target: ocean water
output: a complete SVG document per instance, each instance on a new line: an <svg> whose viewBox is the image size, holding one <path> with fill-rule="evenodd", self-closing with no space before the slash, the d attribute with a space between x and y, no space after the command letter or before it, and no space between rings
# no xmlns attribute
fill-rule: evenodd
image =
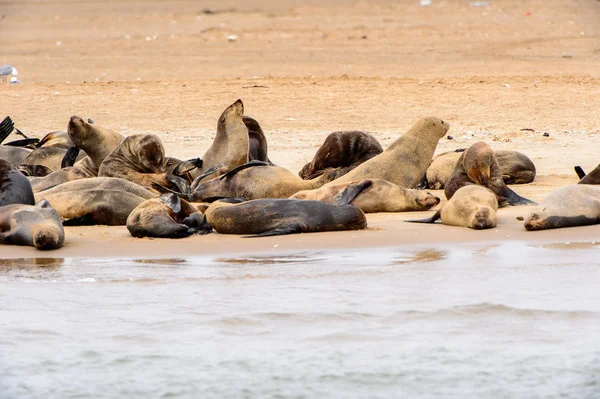
<svg viewBox="0 0 600 399"><path fill-rule="evenodd" d="M492 398L600 398L600 245L593 243L568 243L543 245L511 242L495 244L428 246L224 257L202 256L183 259L34 259L0 260L0 398Z"/></svg>

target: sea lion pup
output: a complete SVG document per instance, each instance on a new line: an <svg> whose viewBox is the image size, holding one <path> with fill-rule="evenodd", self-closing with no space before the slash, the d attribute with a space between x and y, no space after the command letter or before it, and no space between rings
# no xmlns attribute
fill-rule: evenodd
<svg viewBox="0 0 600 399"><path fill-rule="evenodd" d="M368 160L343 176L335 180L336 183L349 182L366 179L384 179L401 187L410 188L415 188L422 178L431 161L434 152L440 138L446 134L449 128L447 123L436 117L427 117L419 120L403 135L391 144L380 154Z"/></svg>
<svg viewBox="0 0 600 399"><path fill-rule="evenodd" d="M205 229L208 233L213 228L220 234L249 234L257 237L301 233L363 229L367 227L367 221L363 212L356 205L349 204L353 198L354 187L348 190L341 198L339 204L329 204L319 201L288 199L263 199L233 204L219 200L208 207L205 213Z"/></svg>
<svg viewBox="0 0 600 399"><path fill-rule="evenodd" d="M362 189L351 203L357 206L365 213L420 211L427 210L441 202L439 198L426 191L402 188L392 183L379 179L371 179L369 180L362 180L357 182L333 184L312 190L300 191L289 198L312 200L317 200L329 203L337 203L339 195L348 187L352 185L356 185L362 187Z"/></svg>
<svg viewBox="0 0 600 399"><path fill-rule="evenodd" d="M496 212L498 208L498 201L496 195L488 188L476 185L470 185L462 187L456 191L451 199L444 203L441 207L432 217L419 220L407 220L407 222L422 223L433 223L439 218L443 224L476 229L486 229L495 227L497 224L497 217Z"/></svg>
<svg viewBox="0 0 600 399"><path fill-rule="evenodd" d="M133 237L184 238L198 231L203 219L202 215L198 211L193 205L171 193L167 193L162 195L158 198L147 200L142 203L132 211L127 220L127 228Z"/></svg>
<svg viewBox="0 0 600 399"><path fill-rule="evenodd" d="M258 121L253 118L247 116L243 116L243 121L248 130L249 142L249 148L248 159L249 161L256 160L265 162L269 162L268 155L268 144L264 133Z"/></svg>
<svg viewBox="0 0 600 399"><path fill-rule="evenodd" d="M95 177L93 178L80 179L63 183L51 188L36 193L36 199L39 200L42 196L49 195L53 195L60 192L70 192L86 190L111 190L128 192L144 199L149 199L156 198L157 194L148 190L141 186L125 179L106 177Z"/></svg>
<svg viewBox="0 0 600 399"><path fill-rule="evenodd" d="M45 192L37 193L37 197L38 201L46 200L53 204L60 217L64 220L63 225L67 226L84 225L125 225L129 214L146 199L125 191L118 190L88 189L86 190L67 191L65 190L49 190Z"/></svg>
<svg viewBox="0 0 600 399"><path fill-rule="evenodd" d="M575 166L575 170L580 180L577 184L586 184L593 185L600 184L600 165L598 165L593 171L588 174L586 174L580 166Z"/></svg>
<svg viewBox="0 0 600 399"><path fill-rule="evenodd" d="M0 206L4 206L12 204L22 204L33 205L35 204L33 192L29 180L12 165L8 162L0 158Z"/></svg>
<svg viewBox="0 0 600 399"><path fill-rule="evenodd" d="M16 204L4 206L0 207L0 244L19 245L26 245L35 247L42 250L48 250L61 248L64 243L64 230L57 212L53 209L47 201L42 201L34 206L30 205Z"/></svg>
<svg viewBox="0 0 600 399"><path fill-rule="evenodd" d="M580 184L560 188L550 193L529 216L525 219L524 224L526 230L531 231L598 224L600 223L600 186Z"/></svg>
<svg viewBox="0 0 600 399"><path fill-rule="evenodd" d="M485 142L477 142L463 152L451 176L446 183L444 191L447 198L451 199L455 192L463 186L475 184L490 188L499 198L507 198L510 205L520 205L535 204L530 200L522 197L506 186L503 180L502 173L497 160L493 152Z"/></svg>
<svg viewBox="0 0 600 399"><path fill-rule="evenodd" d="M244 106L240 99L225 109L218 120L216 136L211 146L205 153L202 158L203 162L201 167L191 172L193 177L196 178L215 164L220 163L221 167L214 175L215 178L229 171L238 166L248 162L249 146L249 135L247 127L243 120Z"/></svg>
<svg viewBox="0 0 600 399"><path fill-rule="evenodd" d="M322 145L317 151L312 161L306 164L298 174L303 179L312 179L319 176L327 170L331 168L336 170L336 176L340 177L352 170L362 163L370 159L383 152L383 148L376 138L369 134L359 131L339 131L329 134Z"/></svg>

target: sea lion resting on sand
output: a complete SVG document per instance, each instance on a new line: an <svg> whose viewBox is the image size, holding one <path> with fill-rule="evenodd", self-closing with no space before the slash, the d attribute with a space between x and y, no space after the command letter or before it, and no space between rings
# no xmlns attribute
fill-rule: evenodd
<svg viewBox="0 0 600 399"><path fill-rule="evenodd" d="M427 210L441 202L439 198L426 191L402 188L392 183L379 179L371 179L348 183L331 184L317 189L312 190L300 191L289 198L312 200L317 200L329 203L337 203L339 195L352 184L362 188L352 202L352 204L358 206L364 213L420 211Z"/></svg>
<svg viewBox="0 0 600 399"><path fill-rule="evenodd" d="M87 190L110 190L128 192L144 199L149 199L157 197L157 194L148 190L143 187L128 180L119 178L103 177L94 177L92 178L80 179L63 183L39 192L35 194L38 201L43 196L57 194L61 192L73 192Z"/></svg>
<svg viewBox="0 0 600 399"><path fill-rule="evenodd" d="M526 184L531 182L535 179L536 171L535 166L529 157L519 152L510 150L493 151L497 160L501 171L503 180L505 184ZM443 153L434 157L431 164L426 172L427 188L432 189L443 189L447 181L452 174L460 157L466 149L460 149Z"/></svg>
<svg viewBox="0 0 600 399"><path fill-rule="evenodd" d="M35 205L34 196L31 185L26 177L7 161L0 159L0 206L3 206L13 204L20 204Z"/></svg>
<svg viewBox="0 0 600 399"><path fill-rule="evenodd" d="M524 224L526 230L530 231L569 227L591 225L600 223L600 186L581 184L563 187L558 189L549 194L535 210L525 219Z"/></svg>
<svg viewBox="0 0 600 399"><path fill-rule="evenodd" d="M142 203L133 210L127 219L127 228L133 237L183 238L197 232L202 222L203 217L193 205L171 193L167 193L157 198L147 200Z"/></svg>
<svg viewBox="0 0 600 399"><path fill-rule="evenodd" d="M42 147L34 150L23 160L20 166L26 171L27 171L29 176L41 176L30 172L39 169L37 168L27 168L30 167L36 167L43 166L49 172L45 175L57 171L65 167L72 166L76 161L80 160L87 155L83 152L79 151L78 147L73 147L76 151L75 155L67 149L60 147Z"/></svg>
<svg viewBox="0 0 600 399"><path fill-rule="evenodd" d="M414 189L421 180L429 165L436 147L440 138L446 134L449 128L447 123L436 117L427 117L419 120L403 135L391 144L380 154L368 160L343 176L335 180L336 183L349 182L366 179L383 179L402 187Z"/></svg>
<svg viewBox="0 0 600 399"><path fill-rule="evenodd" d="M595 185L600 184L600 165L598 165L593 171L588 174L586 174L580 166L575 166L575 170L580 180L578 184L584 184Z"/></svg>
<svg viewBox="0 0 600 399"><path fill-rule="evenodd" d="M503 180L501 171L493 152L485 142L479 142L474 144L462 153L452 174L446 183L445 190L445 194L448 199L451 199L455 192L463 186L475 184L490 188L499 198L507 198L510 205L519 205L534 204L534 202L522 197L506 186Z"/></svg>
<svg viewBox="0 0 600 399"><path fill-rule="evenodd" d="M351 191L355 188L351 188L340 198L347 204L342 203L333 205L318 201L287 199L263 199L234 204L218 201L209 206L204 215L208 231L213 228L218 232L224 234L250 234L256 237L300 233L364 229L367 225L366 217L362 211L356 206L349 204L356 194Z"/></svg>
<svg viewBox="0 0 600 399"><path fill-rule="evenodd" d="M424 223L433 223L440 218L443 224L462 227L466 227L474 229L486 229L495 227L497 224L497 217L496 212L498 208L498 202L495 194L488 188L476 185L470 185L459 188L449 201L445 202L437 212L432 217L419 220L407 220L407 222Z"/></svg>
<svg viewBox="0 0 600 399"><path fill-rule="evenodd" d="M24 245L33 246L39 249L45 250L56 249L62 247L64 243L64 230L57 212L53 209L47 201L42 201L35 206L19 204L8 205L0 207L0 244L19 245Z"/></svg>
<svg viewBox="0 0 600 399"><path fill-rule="evenodd" d="M340 131L329 134L322 145L317 151L312 161L306 164L298 174L303 179L312 179L319 176L325 172L334 173L336 178L342 176L366 161L383 152L382 146L372 135L359 131Z"/></svg>

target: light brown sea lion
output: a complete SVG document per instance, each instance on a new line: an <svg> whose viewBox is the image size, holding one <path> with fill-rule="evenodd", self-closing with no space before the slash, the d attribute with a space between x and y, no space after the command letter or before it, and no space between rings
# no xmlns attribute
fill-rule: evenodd
<svg viewBox="0 0 600 399"><path fill-rule="evenodd" d="M577 184L564 187L558 189L549 194L529 216L525 219L524 224L526 230L530 231L580 226L591 225L600 223L600 186L583 184Z"/></svg>
<svg viewBox="0 0 600 399"><path fill-rule="evenodd" d="M117 190L90 189L72 191L58 190L50 193L46 192L37 193L36 195L38 200L46 200L53 204L60 217L64 220L63 224L66 226L83 225L125 225L129 214L146 199L128 192Z"/></svg>
<svg viewBox="0 0 600 399"><path fill-rule="evenodd" d="M37 249L46 250L57 249L63 246L64 242L64 230L57 212L53 209L47 201L42 201L35 206L19 204L8 205L0 207L0 244L17 245L26 245L36 247Z"/></svg>
<svg viewBox="0 0 600 399"><path fill-rule="evenodd" d="M217 177L240 165L244 164L248 162L249 147L249 137L248 130L243 120L244 106L240 99L225 109L218 120L216 136L211 146L205 153L202 158L203 162L202 167L197 169L192 172L192 176L196 178L214 165L218 164L222 165L213 177Z"/></svg>
<svg viewBox="0 0 600 399"><path fill-rule="evenodd" d="M462 187L455 192L453 197L442 205L441 207L432 217L420 220L407 220L407 222L426 223L433 223L439 218L443 224L462 227L466 227L474 229L486 229L495 227L497 224L497 217L496 212L498 208L498 202L495 194L488 188L476 185L470 185Z"/></svg>
<svg viewBox="0 0 600 399"><path fill-rule="evenodd" d="M53 172L63 168L65 157L68 153L68 149L61 147L56 147L50 146L48 147L43 147L33 150L23 161L20 166L35 166L39 165L44 166ZM73 163L81 159L86 156L86 153L78 151L74 158L72 164L67 166L73 166Z"/></svg>
<svg viewBox="0 0 600 399"><path fill-rule="evenodd" d="M447 180L449 179L453 172L459 159L464 151L464 149L459 149L461 150L452 151L439 154L434 157L426 172L426 177L427 183L426 188L433 189L443 189Z"/></svg>
<svg viewBox="0 0 600 399"><path fill-rule="evenodd" d="M600 165L599 165L587 175L580 166L575 166L575 170L580 180L577 184L584 184L595 185L600 184Z"/></svg>
<svg viewBox="0 0 600 399"><path fill-rule="evenodd" d="M444 192L447 198L451 199L455 192L463 186L475 184L490 188L499 198L507 198L510 205L520 205L535 204L532 201L520 196L505 185L499 165L494 153L485 142L477 142L462 153L452 174L446 183Z"/></svg>
<svg viewBox="0 0 600 399"><path fill-rule="evenodd" d="M252 235L256 237L301 233L363 229L367 227L367 221L363 212L357 207L347 203L351 202L352 193L348 193L341 199L348 202L332 205L319 201L288 199L263 199L234 204L218 201L212 204L205 212L205 228L208 232L213 228L221 234L235 234Z"/></svg>
<svg viewBox="0 0 600 399"><path fill-rule="evenodd" d="M312 161L306 164L298 174L303 179L312 179L319 176L329 169L335 169L336 177L341 177L364 162L378 155L383 152L383 148L376 138L367 133L359 131L340 131L329 134L322 145L317 151Z"/></svg>
<svg viewBox="0 0 600 399"><path fill-rule="evenodd" d="M159 198L154 198L143 202L132 211L127 220L127 228L133 237L183 238L197 232L202 222L203 217L193 205L171 193L161 195Z"/></svg>
<svg viewBox="0 0 600 399"><path fill-rule="evenodd" d="M108 177L92 177L94 178L79 179L63 183L51 188L36 193L36 198L39 202L39 199L46 195L53 195L60 192L72 192L86 190L106 190L123 191L128 192L144 199L149 199L157 197L158 193L152 192L137 184L125 179Z"/></svg>
<svg viewBox="0 0 600 399"><path fill-rule="evenodd" d="M67 131L53 131L46 134L38 143L38 147L56 147L60 148L67 149L74 146L73 142L71 140Z"/></svg>
<svg viewBox="0 0 600 399"><path fill-rule="evenodd" d="M12 204L19 204L34 205L35 203L31 185L27 178L21 173L10 163L4 160L0 159L0 206L4 206Z"/></svg>
<svg viewBox="0 0 600 399"><path fill-rule="evenodd" d="M356 185L362 187L362 189L351 203L357 206L365 213L385 212L396 212L419 211L427 210L441 202L439 198L426 191L402 188L392 183L379 179L369 179L348 183L333 184L312 190L300 191L289 198L323 201L327 203L337 203L339 195L348 187L352 185Z"/></svg>
<svg viewBox="0 0 600 399"><path fill-rule="evenodd" d="M382 179L406 188L415 188L425 173L440 138L444 136L450 127L447 123L436 117L427 117L418 120L413 127L389 146L380 154L368 160L343 176L335 180L336 183L356 181L366 179Z"/></svg>

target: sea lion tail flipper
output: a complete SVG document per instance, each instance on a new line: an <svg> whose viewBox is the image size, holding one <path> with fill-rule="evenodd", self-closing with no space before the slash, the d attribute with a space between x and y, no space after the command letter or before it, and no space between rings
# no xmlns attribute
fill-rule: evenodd
<svg viewBox="0 0 600 399"><path fill-rule="evenodd" d="M61 162L61 169L64 168L68 167L73 166L80 152L80 148L76 146L72 147L70 147L65 154Z"/></svg>
<svg viewBox="0 0 600 399"><path fill-rule="evenodd" d="M220 176L220 179L223 180L231 177L238 173L240 171L249 168L257 166L270 166L272 165L267 162L254 160L241 165L236 167L224 174L224 175Z"/></svg>
<svg viewBox="0 0 600 399"><path fill-rule="evenodd" d="M11 116L8 116L4 118L0 124L0 144L11 134L14 129L14 123L10 117Z"/></svg>
<svg viewBox="0 0 600 399"><path fill-rule="evenodd" d="M586 175L586 174L583 169L579 166L575 166L574 169L579 178L579 179L583 179Z"/></svg>
<svg viewBox="0 0 600 399"><path fill-rule="evenodd" d="M160 200L165 204L172 210L177 214L181 211L182 206L180 198L175 194L173 193L167 193L160 196Z"/></svg>
<svg viewBox="0 0 600 399"><path fill-rule="evenodd" d="M360 193L372 185L372 180L364 180L357 183L348 186L338 195L336 199L336 203L342 205L350 204Z"/></svg>
<svg viewBox="0 0 600 399"><path fill-rule="evenodd" d="M264 237L281 235L285 235L297 233L301 232L300 224L290 224L273 229L254 235L244 236L241 238L251 238Z"/></svg>
<svg viewBox="0 0 600 399"><path fill-rule="evenodd" d="M519 195L511 189L505 186L503 191L502 196L498 196L499 198L504 197L508 199L508 203L511 205L538 205L535 202L523 197Z"/></svg>
<svg viewBox="0 0 600 399"><path fill-rule="evenodd" d="M79 216L69 219L63 221L63 226L85 226L96 225L96 222L92 214L84 214L86 215Z"/></svg>
<svg viewBox="0 0 600 399"><path fill-rule="evenodd" d="M24 139L12 141L8 143L5 143L5 145L15 147L22 147L24 148L28 147L33 149L37 148L37 145L39 141L39 139L35 138L32 139L30 138L26 139Z"/></svg>
<svg viewBox="0 0 600 399"><path fill-rule="evenodd" d="M198 228L197 233L201 235L205 235L211 233L213 229L208 222L206 217L204 214L204 216L201 223Z"/></svg>
<svg viewBox="0 0 600 399"><path fill-rule="evenodd" d="M429 184L427 177L427 174L425 173L419 183L417 184L416 189L421 190L425 190L428 188Z"/></svg>
<svg viewBox="0 0 600 399"><path fill-rule="evenodd" d="M439 209L434 215L428 218L421 219L415 220L405 220L405 222L414 223L434 223L439 219L441 215L441 211Z"/></svg>
<svg viewBox="0 0 600 399"><path fill-rule="evenodd" d="M217 163L209 168L203 173L194 179L194 180L191 185L190 189L192 192L195 191L200 184L203 179L208 176L215 173L222 167L222 163Z"/></svg>

